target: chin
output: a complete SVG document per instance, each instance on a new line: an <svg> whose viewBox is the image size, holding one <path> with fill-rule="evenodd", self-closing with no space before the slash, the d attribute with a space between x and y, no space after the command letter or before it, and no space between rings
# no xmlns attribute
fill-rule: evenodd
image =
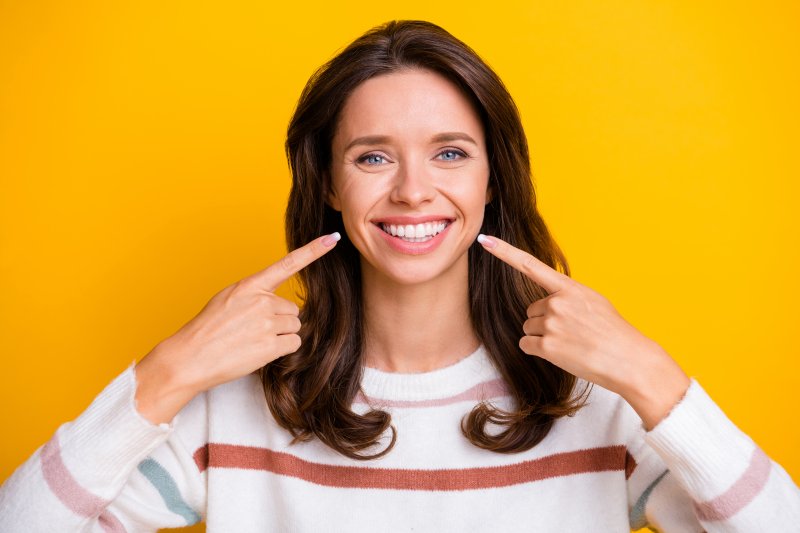
<svg viewBox="0 0 800 533"><path fill-rule="evenodd" d="M440 277L442 272L438 271L432 272L429 268L424 272L417 272L416 269L395 269L394 271L388 272L382 272L385 276L390 278L394 282L400 285L405 285L410 286L422 284L433 281Z"/></svg>
<svg viewBox="0 0 800 533"><path fill-rule="evenodd" d="M393 255L382 256L378 262L369 262L369 267L381 277L389 278L394 284L412 286L431 282L441 277L445 277L461 260L468 261L465 253L453 261L445 264L440 256L439 261L433 260L421 260L419 256L393 260Z"/></svg>

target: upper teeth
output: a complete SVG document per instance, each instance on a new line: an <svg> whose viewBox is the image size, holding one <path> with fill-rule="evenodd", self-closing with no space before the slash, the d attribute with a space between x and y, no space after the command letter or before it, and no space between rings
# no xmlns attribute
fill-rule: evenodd
<svg viewBox="0 0 800 533"><path fill-rule="evenodd" d="M416 224L417 225L388 225L384 223L380 224L381 228L386 232L394 236L413 238L421 238L427 236L433 236L444 230L449 222L445 220L433 222Z"/></svg>

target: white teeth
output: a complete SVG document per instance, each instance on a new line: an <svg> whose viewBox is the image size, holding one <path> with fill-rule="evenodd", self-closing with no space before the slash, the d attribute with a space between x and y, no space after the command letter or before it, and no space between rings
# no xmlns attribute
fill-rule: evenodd
<svg viewBox="0 0 800 533"><path fill-rule="evenodd" d="M388 225L384 223L380 224L381 229L387 233L400 238L409 242L421 242L426 241L442 231L450 222L443 220L436 222L422 223L415 225Z"/></svg>

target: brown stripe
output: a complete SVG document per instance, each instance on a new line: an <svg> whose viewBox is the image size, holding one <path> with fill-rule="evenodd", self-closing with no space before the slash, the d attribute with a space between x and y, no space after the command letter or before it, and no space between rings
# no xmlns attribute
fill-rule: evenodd
<svg viewBox="0 0 800 533"><path fill-rule="evenodd" d="M208 453L209 447L208 443L207 443L197 449L193 454L193 458L200 472L202 472L208 468Z"/></svg>
<svg viewBox="0 0 800 533"><path fill-rule="evenodd" d="M607 471L624 471L626 466L624 445L593 448L553 454L544 457L509 465L459 469L398 469L333 465L311 462L290 454L259 447L214 443L207 444L207 467L261 470L281 475L294 477L320 485L345 488L363 488L440 491L452 491L501 487L525 483L554 477L585 473ZM203 455L200 448L195 453L196 460Z"/></svg>
<svg viewBox="0 0 800 533"><path fill-rule="evenodd" d="M625 457L625 476L626 480L630 478L637 466L637 463L634 457L626 450Z"/></svg>

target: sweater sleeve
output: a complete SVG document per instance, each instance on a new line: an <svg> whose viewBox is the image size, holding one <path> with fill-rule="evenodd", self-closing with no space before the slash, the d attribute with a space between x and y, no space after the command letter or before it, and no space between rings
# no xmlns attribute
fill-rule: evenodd
<svg viewBox="0 0 800 533"><path fill-rule="evenodd" d="M785 470L765 454L758 445L729 419L693 377L684 397L673 407L669 414L649 432L640 424L638 442L630 447L632 473L628 480L630 519L632 529L653 526L663 533L692 532L709 532L793 531L800 522L800 490Z"/></svg>
<svg viewBox="0 0 800 533"><path fill-rule="evenodd" d="M198 395L177 414L169 424L153 424L139 413L135 404L136 377L134 362L112 381L75 420L62 424L48 441L37 449L0 487L0 531L5 533L66 532L155 532L160 528L181 527L201 521L205 518L206 474L196 465L189 443L200 441L207 432L205 394Z"/></svg>

